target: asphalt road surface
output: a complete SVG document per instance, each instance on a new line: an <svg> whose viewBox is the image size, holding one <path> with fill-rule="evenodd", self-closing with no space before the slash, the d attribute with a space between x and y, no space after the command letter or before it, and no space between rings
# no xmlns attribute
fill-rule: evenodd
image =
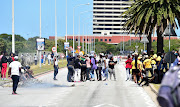
<svg viewBox="0 0 180 107"><path fill-rule="evenodd" d="M36 106L41 107L45 106L56 107L157 107L142 87L140 87L133 82L131 81L125 81L126 79L125 69L123 64L122 62L119 64L115 66L117 80L116 81L112 80L104 81L81 82L73 83L68 83L66 80L67 73L67 69L65 68L59 70L59 73L57 77L58 81L54 81L53 78L53 74L52 72L38 77L38 79L42 81L42 83L29 85L28 87L18 87L17 93L20 95L11 95L12 89L7 87L5 88L0 87L0 105L1 107L18 106ZM75 86L71 85L75 84Z"/></svg>

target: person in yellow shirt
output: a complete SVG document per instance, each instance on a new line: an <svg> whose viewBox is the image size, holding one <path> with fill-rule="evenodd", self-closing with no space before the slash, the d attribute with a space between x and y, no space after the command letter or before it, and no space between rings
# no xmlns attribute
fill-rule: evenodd
<svg viewBox="0 0 180 107"><path fill-rule="evenodd" d="M131 64L132 66L132 72L135 84L136 83L138 83L137 77L138 77L141 71L140 67L141 65L140 66L141 63L138 59L138 55L135 55L135 60L133 60Z"/></svg>
<svg viewBox="0 0 180 107"><path fill-rule="evenodd" d="M147 54L145 57L146 58L143 63L143 64L145 67L146 80L146 84L148 87L149 83L148 81L150 80L148 80L149 74L149 70L151 72L151 76L153 76L153 72L151 64L152 62L150 58L150 56L149 58Z"/></svg>
<svg viewBox="0 0 180 107"><path fill-rule="evenodd" d="M156 63L158 71L162 70L161 69L161 60L162 60L161 56L161 52L158 52L156 60Z"/></svg>

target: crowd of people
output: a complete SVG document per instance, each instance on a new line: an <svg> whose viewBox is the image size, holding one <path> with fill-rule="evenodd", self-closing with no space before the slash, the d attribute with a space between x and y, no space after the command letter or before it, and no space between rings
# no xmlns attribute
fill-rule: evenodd
<svg viewBox="0 0 180 107"><path fill-rule="evenodd" d="M126 63L126 70L127 80L125 81L132 80L139 85L141 85L145 80L145 84L142 85L149 85L149 82L158 83L156 84L161 83L163 77L166 72L168 71L169 67L177 65L178 61L174 60L176 61L172 64L170 66L166 60L165 62L165 54L160 52L156 54L155 55L153 50L151 50L151 54L149 55L148 55L145 53L144 53L140 55L138 53L134 53L130 56L129 54ZM174 52L174 55L178 56L177 52ZM178 58L176 59L178 60ZM140 80L141 78L141 82Z"/></svg>
<svg viewBox="0 0 180 107"><path fill-rule="evenodd" d="M82 55L76 55L74 58L70 53L67 58L68 65L67 63L68 70L67 81L70 82L74 82L83 81L81 82L90 81L96 81L94 80L101 81L105 81L109 79L108 77L110 77L110 79L112 79L112 74L114 78L115 81L116 79L115 70L114 66L116 65L117 61L115 61L114 62L112 53L105 55L102 53L97 56L96 54L89 55L85 55L81 56ZM96 77L95 75L96 73ZM110 76L109 75L110 73Z"/></svg>

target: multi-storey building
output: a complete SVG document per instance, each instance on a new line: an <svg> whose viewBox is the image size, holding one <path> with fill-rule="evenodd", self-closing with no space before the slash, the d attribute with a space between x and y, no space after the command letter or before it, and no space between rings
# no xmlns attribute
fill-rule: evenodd
<svg viewBox="0 0 180 107"><path fill-rule="evenodd" d="M132 2L133 1L127 0L94 0L93 3L93 34L96 35L121 35L126 34L126 36L128 32L124 29L123 30L123 26L127 19L122 17L121 14L124 12L131 6Z"/></svg>

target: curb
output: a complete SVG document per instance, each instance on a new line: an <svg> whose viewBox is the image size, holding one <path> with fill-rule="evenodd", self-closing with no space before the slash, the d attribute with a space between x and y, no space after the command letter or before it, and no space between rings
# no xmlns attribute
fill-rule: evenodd
<svg viewBox="0 0 180 107"><path fill-rule="evenodd" d="M151 87L152 92L154 92L157 96L158 94L158 90L156 89L155 88L152 84L149 84L150 89Z"/></svg>

